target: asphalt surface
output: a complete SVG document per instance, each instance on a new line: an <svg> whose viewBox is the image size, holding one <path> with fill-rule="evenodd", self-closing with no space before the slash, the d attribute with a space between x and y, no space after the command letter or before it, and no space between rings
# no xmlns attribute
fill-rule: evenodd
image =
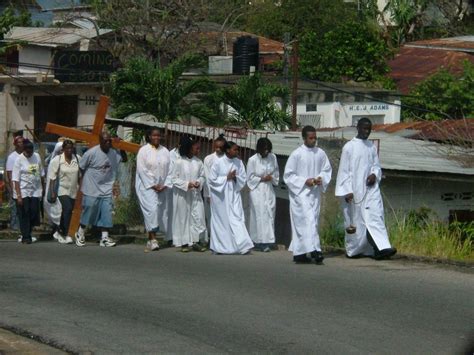
<svg viewBox="0 0 474 355"><path fill-rule="evenodd" d="M341 256L327 257L324 265L293 265L289 252L277 251L266 254L256 252L247 256L217 256L206 253L183 254L172 248L146 254L142 245L125 245L114 248L100 248L95 243L83 248L46 242L23 246L13 241L0 241L0 326L32 334L46 343L73 352L111 353L313 353L446 354L461 353L465 350L474 329L474 279L472 270L396 260L379 262L369 259L350 260Z"/></svg>

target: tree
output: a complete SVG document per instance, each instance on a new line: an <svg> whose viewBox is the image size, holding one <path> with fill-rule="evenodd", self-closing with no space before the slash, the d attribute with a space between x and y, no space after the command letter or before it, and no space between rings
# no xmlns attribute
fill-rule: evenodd
<svg viewBox="0 0 474 355"><path fill-rule="evenodd" d="M467 61L464 64L463 72L457 75L453 74L448 70L444 68L418 84L410 91L410 95L404 99L404 103L408 106L418 107L435 112L422 112L406 108L403 108L402 115L404 119L410 118L432 120L439 120L449 118L457 119L474 117L474 64Z"/></svg>
<svg viewBox="0 0 474 355"><path fill-rule="evenodd" d="M252 76L242 77L235 85L221 89L214 95L214 100L219 104L225 104L231 107L228 114L228 123L240 125L253 129L274 128L278 129L286 126L289 122L289 115L275 104L275 98L286 100L288 96L288 89L283 86L264 83L259 73Z"/></svg>
<svg viewBox="0 0 474 355"><path fill-rule="evenodd" d="M302 75L315 79L323 81L340 82L345 78L359 82L364 81L376 81L381 79L388 71L386 60L391 53L387 45L378 32L365 23L349 22L342 24L321 36L314 32L310 32L303 36L300 45L300 62Z"/></svg>
<svg viewBox="0 0 474 355"><path fill-rule="evenodd" d="M246 17L245 29L251 32L259 34L273 39L282 41L286 32L290 33L293 38L298 38L306 32L312 32L321 35L334 28L335 24L342 22L354 20L357 18L357 13L352 6L345 4L343 0L271 0L269 1L252 1L252 5L248 6L248 13Z"/></svg>
<svg viewBox="0 0 474 355"><path fill-rule="evenodd" d="M114 109L114 113L117 118L123 118L134 113L147 113L157 117L158 121L164 122L169 121L176 121L190 115L200 118L203 114L207 114L210 110L204 110L200 101L195 99L193 95L205 93L215 89L215 85L206 78L186 80L180 80L184 71L200 63L200 57L187 55L176 60L164 68L160 68L157 64L142 57L136 57L129 60L122 69L118 70L111 78L111 96Z"/></svg>
<svg viewBox="0 0 474 355"><path fill-rule="evenodd" d="M4 39L5 34L9 32L12 27L17 26L31 26L32 24L31 16L29 12L22 8L18 11L11 5L6 7L3 12L0 16L0 41ZM10 48L17 45L17 43L9 43L5 44L0 42L0 54L4 53Z"/></svg>

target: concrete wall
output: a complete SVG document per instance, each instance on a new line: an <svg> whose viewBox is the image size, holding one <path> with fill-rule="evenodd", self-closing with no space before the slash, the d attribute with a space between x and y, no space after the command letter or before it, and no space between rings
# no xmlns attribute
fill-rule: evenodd
<svg viewBox="0 0 474 355"><path fill-rule="evenodd" d="M19 52L19 63L26 63L30 64L33 63L36 65L44 66L48 67L52 65L52 53L51 48L47 47L33 46L23 46ZM43 69L20 65L19 69L20 73L24 74L47 73L49 69Z"/></svg>

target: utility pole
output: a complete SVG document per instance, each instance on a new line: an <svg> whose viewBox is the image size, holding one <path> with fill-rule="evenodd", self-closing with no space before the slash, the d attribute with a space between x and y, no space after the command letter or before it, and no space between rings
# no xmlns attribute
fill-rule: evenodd
<svg viewBox="0 0 474 355"><path fill-rule="evenodd" d="M290 41L290 33L285 31L284 36L284 45L283 66L283 72L284 82L285 88L290 89L289 84L289 75L290 55L289 51ZM282 105L282 109L285 113L288 112L289 98L287 95L283 100Z"/></svg>
<svg viewBox="0 0 474 355"><path fill-rule="evenodd" d="M295 40L292 47L293 51L292 76L293 74L292 95L292 113L291 128L294 132L297 128L297 106L298 84L298 48L299 44L297 40Z"/></svg>

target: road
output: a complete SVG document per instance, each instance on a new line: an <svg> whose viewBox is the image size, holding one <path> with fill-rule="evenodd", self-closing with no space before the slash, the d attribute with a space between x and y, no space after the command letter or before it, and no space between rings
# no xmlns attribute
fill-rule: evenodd
<svg viewBox="0 0 474 355"><path fill-rule="evenodd" d="M288 252L255 253L247 256L226 256L197 253L182 254L173 248L146 254L142 245L124 245L113 248L101 248L93 244L80 248L47 242L24 246L12 241L0 241L0 326L27 332L48 343L73 352L112 353L311 353L450 354L462 352L474 330L473 270L397 260L376 262L370 259L349 260L341 256L328 257L323 265L294 265Z"/></svg>

